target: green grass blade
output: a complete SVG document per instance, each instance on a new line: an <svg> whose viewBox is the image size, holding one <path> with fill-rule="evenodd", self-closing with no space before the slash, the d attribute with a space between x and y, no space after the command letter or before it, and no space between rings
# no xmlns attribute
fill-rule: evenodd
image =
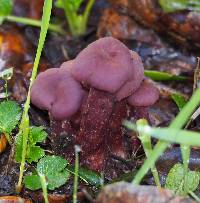
<svg viewBox="0 0 200 203"><path fill-rule="evenodd" d="M46 36L48 29L50 20L52 5L52 0L45 0L44 2L43 11L41 28L39 41L36 55L35 59L32 73L30 81L30 84L26 101L24 107L23 113L20 125L19 132L20 133L23 135L23 146L24 148L22 154L22 160L20 168L20 174L18 183L16 189L19 193L22 187L22 179L24 171L25 161L26 152L27 144L27 134L28 136L27 129L27 125L25 129L24 126L24 124L29 117L28 116L28 112L30 105L30 93L31 87L36 77L40 59Z"/></svg>
<svg viewBox="0 0 200 203"><path fill-rule="evenodd" d="M43 198L44 196L45 203L49 203L48 199L47 184L45 176L43 174L39 174L41 184L43 193Z"/></svg>
<svg viewBox="0 0 200 203"><path fill-rule="evenodd" d="M183 76L179 76L173 75L169 73L163 72L152 70L145 70L144 72L145 76L149 77L150 78L155 81L183 81L188 80L188 78Z"/></svg>
<svg viewBox="0 0 200 203"><path fill-rule="evenodd" d="M193 199L197 201L199 203L200 203L200 198L193 192L189 192L189 193Z"/></svg>
<svg viewBox="0 0 200 203"><path fill-rule="evenodd" d="M140 131L138 132L139 134L139 138L141 141L144 151L146 155L146 157L150 157L149 156L152 151L152 149L151 138L149 134L145 133L145 131ZM159 175L157 170L155 166L153 166L152 168L151 166L151 171L154 178L155 184L156 182L157 187L161 188L160 180L159 179ZM148 126L148 124L147 120L143 119L141 119L136 122L136 128L140 128L141 126L146 127L144 126Z"/></svg>
<svg viewBox="0 0 200 203"><path fill-rule="evenodd" d="M8 21L12 22L19 23L23 24L37 27L41 27L42 23L42 21L38 20L32 19L21 17L14 16L8 15L10 16L6 16L5 19ZM49 30L54 31L52 32L56 32L62 35L66 35L66 33L62 28L60 25L54 24L49 24Z"/></svg>
<svg viewBox="0 0 200 203"><path fill-rule="evenodd" d="M73 193L73 203L77 203L77 194L78 186L78 182L79 174L78 176L79 170L79 154L80 150L79 146L75 146L75 163L74 178Z"/></svg>
<svg viewBox="0 0 200 203"><path fill-rule="evenodd" d="M195 132L186 130L175 129L168 127L170 128L155 128L151 127L148 125L141 125L137 124L137 126L129 122L125 122L125 126L126 126L130 129L137 131L141 134L145 134L151 136L160 140L172 143L176 143L186 145L195 146L199 147L200 145L200 133Z"/></svg>
<svg viewBox="0 0 200 203"><path fill-rule="evenodd" d="M181 111L187 102L186 100L182 95L178 94L172 94L171 96L173 100L176 104L179 109L179 111Z"/></svg>

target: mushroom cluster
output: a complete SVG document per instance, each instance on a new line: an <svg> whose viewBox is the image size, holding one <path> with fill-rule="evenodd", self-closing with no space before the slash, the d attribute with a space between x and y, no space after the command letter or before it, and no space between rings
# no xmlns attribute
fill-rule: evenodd
<svg viewBox="0 0 200 203"><path fill-rule="evenodd" d="M109 37L104 37L92 43L82 50L74 60L65 62L58 68L51 68L38 75L31 89L31 100L34 105L43 110L48 110L50 117L58 121L64 120L68 123L67 127L70 134L73 131L70 125L70 121L74 116L78 114L79 120L78 128L75 133L75 144L80 146L82 150L81 157L82 163L92 169L100 171L104 170L106 163L106 159L110 153L122 157L126 157L126 149L124 145L122 127L122 120L127 118L127 106L139 106L146 107L155 103L159 96L158 90L144 79L144 69L141 59L138 54L128 49L125 45L115 38Z"/></svg>

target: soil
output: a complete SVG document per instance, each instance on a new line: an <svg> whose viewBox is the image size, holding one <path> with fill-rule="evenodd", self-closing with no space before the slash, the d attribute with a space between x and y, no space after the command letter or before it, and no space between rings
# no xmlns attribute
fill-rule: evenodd
<svg viewBox="0 0 200 203"><path fill-rule="evenodd" d="M171 14L164 14L158 5L156 0L143 0L139 2L135 0L103 0L96 1L89 20L87 33L83 37L75 38L69 35L63 36L50 32L48 34L39 68L39 73L51 67L57 68L64 62L75 58L78 53L90 43L99 38L107 36L112 36L120 40L141 56L145 69L162 71L177 75L186 76L190 79L186 82L175 81L165 82L153 82L160 91L160 98L153 106L146 108L128 108L126 103L120 103L118 107L110 101L112 108L109 116L111 125L102 133L108 137L107 141L110 147L110 152L102 142L95 155L90 153L86 142L81 165L104 173L105 183L111 183L115 180L124 180L131 181L136 171L142 164L145 157L139 141L134 133L128 131L120 124L124 118L135 121L139 118L146 118L154 126L167 126L178 113L178 109L170 96L172 92L176 92L187 98L191 96L193 88L193 77L199 55L200 23L200 15L189 11L179 12ZM0 71L8 67L14 67L14 75L9 84L10 97L22 105L26 98L32 68L39 36L39 29L24 25L5 22L0 28ZM91 132L90 125L81 123L81 116L79 111L70 121L57 122L46 113L31 105L30 112L31 125L45 126L49 137L41 146L52 154L60 155L65 158L72 164L74 163L74 138L66 133L66 130L78 135L78 130L82 124L86 132ZM19 172L19 165L8 158L12 150L8 145L5 150L0 156L0 202L7 202L6 196L16 196L15 187ZM43 0L15 0L14 11L15 15L37 19L41 19ZM177 145L172 145L160 158L156 164L163 184L170 169L177 161L181 162L181 154ZM72 201L73 179L70 179L68 183L53 192L49 191L49 201L59 203ZM100 190L94 187L81 182L78 189L78 202L94 202ZM41 191L32 191L24 188L19 197L36 202L44 202ZM199 149L195 148L191 151L190 169L200 171ZM133 202L135 201L111 200L105 195L111 191L121 191L123 187L118 185L117 187L101 193L96 202ZM89 109L84 107L84 112L95 117L91 109L96 108L98 103L93 104L97 97L94 92L90 91L91 101L87 101L93 107ZM171 201L175 196L164 191L165 202L192 202L192 200L181 200ZM64 14L62 10L54 8L52 16L65 20ZM188 128L198 132L200 126L198 117ZM154 185L151 173L147 175L142 183L146 185ZM113 144L112 134L123 135L123 142L119 139ZM36 166L32 164L27 166L26 174ZM0 93L4 91L4 81L0 81ZM143 198L143 202L153 202L148 200L148 189L145 189L147 198ZM101 129L98 125L99 120L95 120L99 130L105 129L105 123L102 124ZM102 115L102 119L106 122L107 115ZM105 101L107 113L110 109ZM21 202L19 198L12 202ZM200 195L199 187L196 195ZM99 161L91 162L94 158ZM94 143L98 144L100 138ZM126 184L127 188L132 186ZM139 188L138 190L144 190L144 188ZM156 193L155 188L151 189ZM108 198L106 201L104 195Z"/></svg>

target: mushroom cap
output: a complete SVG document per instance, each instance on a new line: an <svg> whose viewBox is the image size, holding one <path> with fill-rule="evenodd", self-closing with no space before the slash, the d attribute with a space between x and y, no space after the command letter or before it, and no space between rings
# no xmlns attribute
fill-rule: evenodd
<svg viewBox="0 0 200 203"><path fill-rule="evenodd" d="M137 76L138 71L138 67L135 66L129 50L125 45L118 40L111 37L106 37L98 40L92 43L82 51L79 54L76 58L72 70L72 74L74 78L84 84L87 84L97 89L109 92L114 93L120 89L127 81L134 80L137 87L137 89L139 85L143 78L143 73L141 78Z"/></svg>
<svg viewBox="0 0 200 203"><path fill-rule="evenodd" d="M127 81L116 93L116 97L118 101L119 101L133 94L139 87L141 83L144 78L144 69L142 61L140 56L135 52L130 50L131 55L132 59L133 66L131 75L130 76L130 80Z"/></svg>
<svg viewBox="0 0 200 203"><path fill-rule="evenodd" d="M150 106L154 104L159 98L159 91L153 84L149 83L145 80L144 80L139 88L129 97L128 98L128 102L130 105L137 106Z"/></svg>
<svg viewBox="0 0 200 203"><path fill-rule="evenodd" d="M71 71L74 65L74 60L70 60L70 61L63 62L60 67L61 69L65 69L67 71L71 73Z"/></svg>
<svg viewBox="0 0 200 203"><path fill-rule="evenodd" d="M84 90L83 92L81 85L77 81L72 78L70 70L71 70L72 63L71 61L68 63L66 62L64 67L60 68L55 68L49 69L42 73L40 73L34 82L31 88L31 102L39 108L44 110L48 110L54 119L58 120L62 120L67 118L71 116L77 112L80 107L84 94Z"/></svg>

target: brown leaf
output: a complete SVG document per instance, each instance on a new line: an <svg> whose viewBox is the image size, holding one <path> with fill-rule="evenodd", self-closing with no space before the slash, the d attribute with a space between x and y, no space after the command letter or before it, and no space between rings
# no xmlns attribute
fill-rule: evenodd
<svg viewBox="0 0 200 203"><path fill-rule="evenodd" d="M7 144L7 140L5 136L5 135L2 134L0 137L0 154L5 151Z"/></svg>

